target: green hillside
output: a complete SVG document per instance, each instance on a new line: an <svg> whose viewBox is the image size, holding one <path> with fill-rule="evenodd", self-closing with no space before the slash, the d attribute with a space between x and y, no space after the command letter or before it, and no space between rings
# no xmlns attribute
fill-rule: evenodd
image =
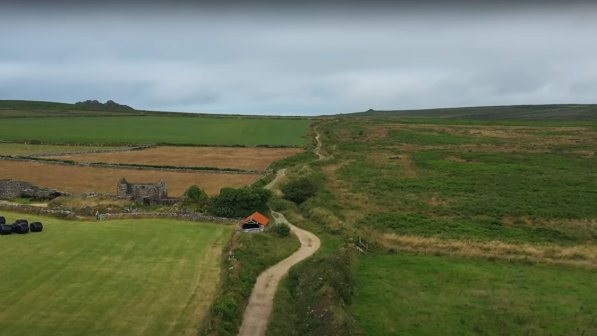
<svg viewBox="0 0 597 336"><path fill-rule="evenodd" d="M559 121L580 121L597 120L597 104L559 104L557 105L524 105L502 106L474 107L451 108L412 110L393 110L383 111L369 110L365 112L351 113L347 116L374 117L399 118L432 118L455 119L463 119L496 121L500 120Z"/></svg>

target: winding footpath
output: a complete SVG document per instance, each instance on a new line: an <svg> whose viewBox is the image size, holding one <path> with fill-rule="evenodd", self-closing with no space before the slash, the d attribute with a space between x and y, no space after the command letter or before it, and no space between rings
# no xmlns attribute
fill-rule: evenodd
<svg viewBox="0 0 597 336"><path fill-rule="evenodd" d="M300 249L289 257L268 269L259 276L255 285L244 313L241 327L238 336L265 336L275 294L280 280L289 270L292 266L314 254L319 248L321 244L319 238L312 233L297 227L288 222L282 214L272 211L273 218L278 224L283 223L287 224L291 228L291 232L297 236L301 244ZM277 174L274 180L268 184L265 188L270 189L274 187L279 180L285 176L286 169L280 169ZM317 147L314 151L318 156L320 161L326 158L320 152L321 147L320 134L316 132Z"/></svg>

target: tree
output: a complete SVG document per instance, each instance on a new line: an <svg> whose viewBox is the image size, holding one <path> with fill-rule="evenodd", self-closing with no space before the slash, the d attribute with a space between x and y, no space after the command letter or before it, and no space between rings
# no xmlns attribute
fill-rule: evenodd
<svg viewBox="0 0 597 336"><path fill-rule="evenodd" d="M187 189L184 193L183 200L183 204L188 206L191 205L195 205L201 208L207 204L209 200L209 198L205 191L200 188L195 184Z"/></svg>
<svg viewBox="0 0 597 336"><path fill-rule="evenodd" d="M248 216L256 211L261 212L266 212L268 208L267 203L272 195L271 191L260 187L244 187L239 189L229 188L225 188L221 189L220 194L212 197L209 203L206 207L206 210L212 214L217 216L228 217L244 217Z"/></svg>
<svg viewBox="0 0 597 336"><path fill-rule="evenodd" d="M291 201L297 204L301 204L311 197L315 195L319 188L317 183L313 180L306 177L303 177L289 182L285 185L281 189L284 195L283 198Z"/></svg>

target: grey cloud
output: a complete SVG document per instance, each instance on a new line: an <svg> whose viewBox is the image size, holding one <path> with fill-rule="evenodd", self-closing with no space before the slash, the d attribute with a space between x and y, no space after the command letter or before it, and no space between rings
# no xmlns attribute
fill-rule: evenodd
<svg viewBox="0 0 597 336"><path fill-rule="evenodd" d="M92 11L62 14L19 10L10 14L0 11L0 33L3 37L0 55L0 99L19 99L73 101L88 99L110 99L144 109L229 113L304 114L339 113L369 109L405 109L460 106L559 103L594 103L597 96L597 43L593 34L597 31L596 6L577 6L557 8L521 8L494 10L488 8L439 10L339 11L261 11L243 12L230 10L202 11L195 8L176 11Z"/></svg>

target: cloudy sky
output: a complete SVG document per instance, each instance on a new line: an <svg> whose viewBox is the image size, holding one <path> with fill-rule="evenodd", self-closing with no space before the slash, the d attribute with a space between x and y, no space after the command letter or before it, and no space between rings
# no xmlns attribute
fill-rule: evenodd
<svg viewBox="0 0 597 336"><path fill-rule="evenodd" d="M112 100L141 109L175 111L252 114L305 115L343 113L373 109L412 109L465 106L566 103L597 103L597 5L581 2L571 2L561 5L519 1L500 5L449 4L445 1L441 5L430 2L420 6L397 3L346 4L329 2L322 5L300 5L279 6L265 4L213 6L206 5L129 3L120 5L104 2L95 6L80 6L65 3L16 5L0 3L0 99L17 99L72 102L89 99Z"/></svg>

